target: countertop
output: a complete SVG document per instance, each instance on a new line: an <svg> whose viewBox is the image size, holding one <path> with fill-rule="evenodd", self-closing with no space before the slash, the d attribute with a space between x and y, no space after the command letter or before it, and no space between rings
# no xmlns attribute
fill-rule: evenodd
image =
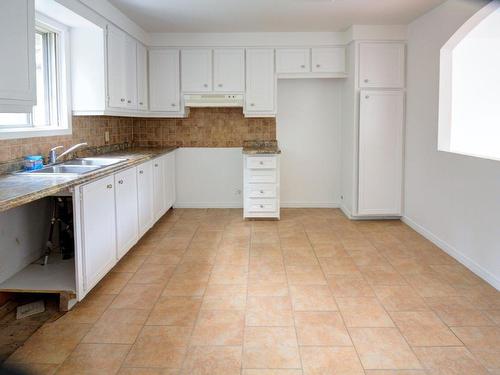
<svg viewBox="0 0 500 375"><path fill-rule="evenodd" d="M251 155L266 154L280 154L281 151L276 140L264 141L258 141L252 140L254 141L245 141L243 145L243 153Z"/></svg>
<svg viewBox="0 0 500 375"><path fill-rule="evenodd" d="M127 149L98 155L95 157L109 157L124 158L128 159L127 161L78 176L32 176L24 174L6 174L0 175L0 212L32 202L42 198L56 194L64 190L83 183L89 182L116 172L139 164L156 157L170 152L176 149L176 147L162 147L154 148L132 147Z"/></svg>

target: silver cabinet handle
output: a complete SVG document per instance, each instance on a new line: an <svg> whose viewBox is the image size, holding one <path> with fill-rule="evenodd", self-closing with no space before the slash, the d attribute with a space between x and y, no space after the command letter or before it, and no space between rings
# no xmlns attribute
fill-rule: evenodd
<svg viewBox="0 0 500 375"><path fill-rule="evenodd" d="M144 172L145 171L141 170L140 169L139 174L143 174Z"/></svg>
<svg viewBox="0 0 500 375"><path fill-rule="evenodd" d="M176 107L176 104L174 103L171 104L172 107Z"/></svg>
<svg viewBox="0 0 500 375"><path fill-rule="evenodd" d="M131 100L127 100L127 103L130 104L131 102Z"/></svg>
<svg viewBox="0 0 500 375"><path fill-rule="evenodd" d="M120 99L121 102L125 102L125 99L123 98Z"/></svg>
<svg viewBox="0 0 500 375"><path fill-rule="evenodd" d="M119 180L118 182L119 184L123 184L125 182L123 180Z"/></svg>
<svg viewBox="0 0 500 375"><path fill-rule="evenodd" d="M262 190L259 191L261 192L259 193L264 194L264 191Z"/></svg>
<svg viewBox="0 0 500 375"><path fill-rule="evenodd" d="M301 68L304 69L305 67L304 63L303 65L302 63Z"/></svg>
<svg viewBox="0 0 500 375"><path fill-rule="evenodd" d="M139 105L143 106L141 105L145 104L143 102L139 102Z"/></svg>
<svg viewBox="0 0 500 375"><path fill-rule="evenodd" d="M158 167L159 166L156 162L154 165L154 167Z"/></svg>
<svg viewBox="0 0 500 375"><path fill-rule="evenodd" d="M106 187L107 189L111 189L112 188L112 184L108 184Z"/></svg>

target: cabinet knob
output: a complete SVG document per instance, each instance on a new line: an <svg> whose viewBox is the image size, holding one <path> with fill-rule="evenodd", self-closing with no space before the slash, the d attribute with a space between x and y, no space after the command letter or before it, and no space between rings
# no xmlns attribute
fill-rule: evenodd
<svg viewBox="0 0 500 375"><path fill-rule="evenodd" d="M174 103L171 104L172 107L176 107L176 104Z"/></svg>
<svg viewBox="0 0 500 375"><path fill-rule="evenodd" d="M156 163L153 165L156 167L160 166Z"/></svg>
<svg viewBox="0 0 500 375"><path fill-rule="evenodd" d="M123 180L119 180L118 182L119 184L123 184L125 182Z"/></svg>
<svg viewBox="0 0 500 375"><path fill-rule="evenodd" d="M365 99L369 99L370 97L371 96L367 95L366 94Z"/></svg>
<svg viewBox="0 0 500 375"><path fill-rule="evenodd" d="M125 102L125 99L123 98L120 99L121 102Z"/></svg>
<svg viewBox="0 0 500 375"><path fill-rule="evenodd" d="M141 105L145 104L143 102L139 102L139 105L143 106Z"/></svg>
<svg viewBox="0 0 500 375"><path fill-rule="evenodd" d="M140 169L139 174L143 174L144 172L145 171L141 170Z"/></svg>
<svg viewBox="0 0 500 375"><path fill-rule="evenodd" d="M301 68L304 69L305 67L304 63L303 65L302 63Z"/></svg>
<svg viewBox="0 0 500 375"><path fill-rule="evenodd" d="M253 107L256 105L254 103L250 103L250 106Z"/></svg>
<svg viewBox="0 0 500 375"><path fill-rule="evenodd" d="M223 87L223 84L218 84L218 87Z"/></svg>
<svg viewBox="0 0 500 375"><path fill-rule="evenodd" d="M262 161L261 160L259 164L261 165L264 165L264 162Z"/></svg>
<svg viewBox="0 0 500 375"><path fill-rule="evenodd" d="M260 205L260 208L264 208L264 205Z"/></svg>
<svg viewBox="0 0 500 375"><path fill-rule="evenodd" d="M259 191L261 192L259 193L264 194L264 191L262 190Z"/></svg>
<svg viewBox="0 0 500 375"><path fill-rule="evenodd" d="M202 85L206 88L207 86L208 88L208 84L207 84Z"/></svg>
<svg viewBox="0 0 500 375"><path fill-rule="evenodd" d="M127 100L127 103L130 104L131 102L131 100Z"/></svg>
<svg viewBox="0 0 500 375"><path fill-rule="evenodd" d="M322 66L320 64L316 64L317 69L318 68Z"/></svg>
<svg viewBox="0 0 500 375"><path fill-rule="evenodd" d="M107 189L111 189L112 188L112 184L108 184L106 187Z"/></svg>
<svg viewBox="0 0 500 375"><path fill-rule="evenodd" d="M364 79L364 82L367 83L370 81L368 79Z"/></svg>

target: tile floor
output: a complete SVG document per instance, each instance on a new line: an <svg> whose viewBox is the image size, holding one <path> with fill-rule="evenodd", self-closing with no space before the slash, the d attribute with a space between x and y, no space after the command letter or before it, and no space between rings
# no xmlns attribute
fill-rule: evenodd
<svg viewBox="0 0 500 375"><path fill-rule="evenodd" d="M196 374L291 375L413 375L436 374L465 375L500 374L500 293L399 221L350 222L336 209L284 209L281 221L242 221L240 210L178 210L166 215L129 253L83 302L57 321L43 326L7 360L42 374L109 374L132 375Z"/></svg>

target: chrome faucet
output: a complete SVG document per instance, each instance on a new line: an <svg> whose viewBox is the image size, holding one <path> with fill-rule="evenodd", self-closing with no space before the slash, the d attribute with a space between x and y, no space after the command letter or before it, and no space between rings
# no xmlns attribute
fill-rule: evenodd
<svg viewBox="0 0 500 375"><path fill-rule="evenodd" d="M59 155L58 156L56 150L60 148L63 148L63 146L57 146L51 149L49 155L49 164L53 164L59 159L73 152L79 148L88 145L86 142L84 142L72 146L68 149Z"/></svg>

